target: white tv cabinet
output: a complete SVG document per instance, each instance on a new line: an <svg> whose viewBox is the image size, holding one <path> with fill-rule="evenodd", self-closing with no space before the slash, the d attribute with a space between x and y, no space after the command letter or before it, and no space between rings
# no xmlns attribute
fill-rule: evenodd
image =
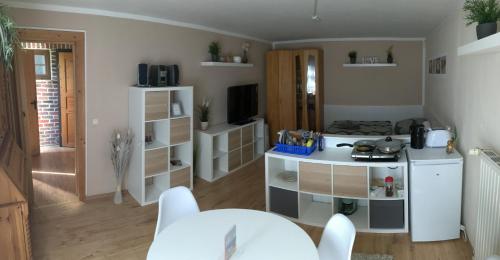
<svg viewBox="0 0 500 260"><path fill-rule="evenodd" d="M157 202L161 193L169 188L177 186L185 186L192 189L193 185L192 175L193 171L193 123L192 119L193 111L193 88L190 86L146 88L129 87L129 126L135 134L134 146L128 176L128 191L142 206ZM181 104L183 114L174 116L171 112L171 106L173 102ZM152 143L145 143L146 132L154 133ZM173 166L170 162L175 159L180 160L182 165Z"/></svg>
<svg viewBox="0 0 500 260"><path fill-rule="evenodd" d="M214 125L205 131L199 130L196 131L196 157L197 163L196 172L197 176L207 181L212 182L227 175L243 167L264 155L264 120L259 118L252 122L241 126L225 124Z"/></svg>
<svg viewBox="0 0 500 260"><path fill-rule="evenodd" d="M297 222L315 226L324 227L331 216L338 212L342 203L342 199L351 199L357 201L358 209L354 214L347 216L354 224L358 232L391 233L405 233L409 232L408 197L408 166L406 154L402 152L400 160L393 162L364 162L354 161L350 155L352 148L338 148L330 141L331 137L326 137L326 149L322 152L316 151L309 156L302 156L276 152L271 150L265 153L266 210L283 216ZM389 175L394 177L397 185L394 196L386 197L382 188L372 189L383 185L383 179ZM297 180L289 182L280 177L281 172L293 173L297 175ZM346 142L351 143L356 140Z"/></svg>

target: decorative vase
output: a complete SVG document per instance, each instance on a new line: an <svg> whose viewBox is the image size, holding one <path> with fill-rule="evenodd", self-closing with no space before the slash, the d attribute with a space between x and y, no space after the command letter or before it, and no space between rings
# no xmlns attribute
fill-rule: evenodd
<svg viewBox="0 0 500 260"><path fill-rule="evenodd" d="M206 122L201 121L201 130L207 130L208 128L208 121Z"/></svg>
<svg viewBox="0 0 500 260"><path fill-rule="evenodd" d="M497 23L495 22L491 22L493 23L488 23L478 24L476 28L476 31L478 40L494 34L497 33Z"/></svg>
<svg viewBox="0 0 500 260"><path fill-rule="evenodd" d="M246 63L244 64L248 63L247 51L245 51L243 52L242 63Z"/></svg>
<svg viewBox="0 0 500 260"><path fill-rule="evenodd" d="M212 62L219 62L219 55L215 54L211 54L211 58Z"/></svg>
<svg viewBox="0 0 500 260"><path fill-rule="evenodd" d="M350 57L350 63L352 64L356 64L356 57Z"/></svg>
<svg viewBox="0 0 500 260"><path fill-rule="evenodd" d="M114 201L114 204L121 204L123 202L122 197L122 187L121 183L118 183L116 188L113 201Z"/></svg>
<svg viewBox="0 0 500 260"><path fill-rule="evenodd" d="M392 55L388 55L387 58L387 63L392 64L394 60Z"/></svg>

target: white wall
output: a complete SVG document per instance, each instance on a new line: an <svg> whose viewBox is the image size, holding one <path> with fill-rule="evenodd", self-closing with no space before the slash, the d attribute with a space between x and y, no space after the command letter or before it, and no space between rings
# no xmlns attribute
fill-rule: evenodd
<svg viewBox="0 0 500 260"><path fill-rule="evenodd" d="M427 75L426 84L426 97L425 112L427 116L432 117L444 124L457 126L459 138L459 150L465 158L465 166L463 188L463 198L462 217L472 241L474 241L476 227L478 183L479 173L478 158L467 154L469 149L476 147L490 147L500 152L500 107L498 102L500 95L500 53L496 53L477 56L457 57L457 48L462 45L476 40L475 31L475 26L466 27L463 18L462 8L463 0L457 2L456 8L450 11L449 15L433 32L428 35L426 42L427 60L444 55L447 55L447 75Z"/></svg>
<svg viewBox="0 0 500 260"><path fill-rule="evenodd" d="M86 59L87 147L87 195L94 195L114 191L115 180L109 154L109 138L114 128L123 128L128 126L128 87L136 83L137 65L142 62L153 64L179 64L181 72L181 85L194 85L195 104L199 104L205 95L213 98L211 120L212 124L226 121L226 88L232 85L246 83L259 83L259 92L260 114L265 114L265 52L271 48L270 44L241 39L209 32L155 23L110 17L21 9L11 9L9 13L18 26L80 30L86 31ZM251 42L249 60L256 65L252 68L209 68L200 66L200 61L208 59L208 44L215 40L221 41L223 53L241 54L243 42ZM93 118L98 118L100 123L96 126L90 125Z"/></svg>

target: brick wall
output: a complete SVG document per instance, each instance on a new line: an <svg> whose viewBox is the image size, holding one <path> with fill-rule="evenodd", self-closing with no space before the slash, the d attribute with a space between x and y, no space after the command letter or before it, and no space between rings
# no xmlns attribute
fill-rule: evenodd
<svg viewBox="0 0 500 260"><path fill-rule="evenodd" d="M63 43L53 43L49 44L45 43L21 43L22 47L28 49L50 49L51 79L49 80L37 80L36 85L38 112L39 134L40 142L40 146L61 146L61 140L60 110L59 95L58 53L62 51L71 51L71 45Z"/></svg>

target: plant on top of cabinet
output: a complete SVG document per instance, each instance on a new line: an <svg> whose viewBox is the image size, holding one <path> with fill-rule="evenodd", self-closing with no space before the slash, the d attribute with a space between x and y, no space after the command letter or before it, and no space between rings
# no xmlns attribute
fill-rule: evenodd
<svg viewBox="0 0 500 260"><path fill-rule="evenodd" d="M476 28L477 38L480 39L491 35L497 33L497 22L500 17L500 8L496 0L466 0L462 9L466 12L465 16L466 24L470 25L476 22L478 23Z"/></svg>
<svg viewBox="0 0 500 260"><path fill-rule="evenodd" d="M392 51L393 47L393 45L391 45L387 50L387 63L388 63L392 64L394 60Z"/></svg>
<svg viewBox="0 0 500 260"><path fill-rule="evenodd" d="M210 109L211 99L210 99L206 97L203 100L202 104L198 105L198 107L200 115L201 128L202 130L206 130L208 129L208 125L209 113Z"/></svg>
<svg viewBox="0 0 500 260"><path fill-rule="evenodd" d="M350 62L351 64L355 64L356 62L357 56L357 52L355 51L350 51L348 54L349 59L350 57Z"/></svg>
<svg viewBox="0 0 500 260"><path fill-rule="evenodd" d="M220 44L216 41L212 42L211 42L209 46L209 54L210 52L212 62L217 62L219 61L220 53Z"/></svg>

